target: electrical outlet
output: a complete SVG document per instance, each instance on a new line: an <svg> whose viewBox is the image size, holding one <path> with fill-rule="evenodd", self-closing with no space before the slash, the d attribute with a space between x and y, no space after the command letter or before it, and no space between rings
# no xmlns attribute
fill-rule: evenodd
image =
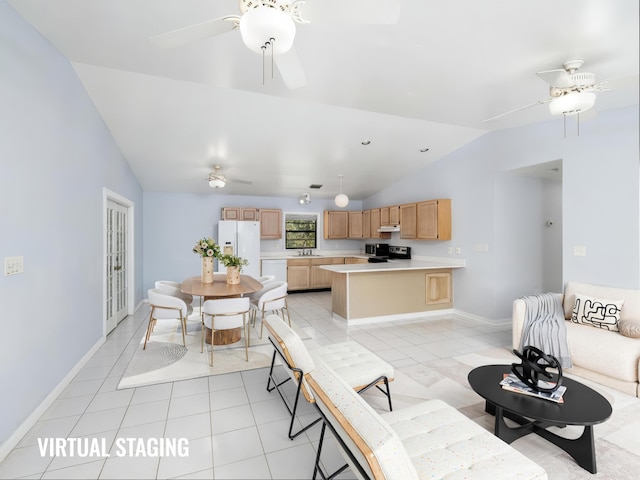
<svg viewBox="0 0 640 480"><path fill-rule="evenodd" d="M453 254L453 247L448 247L448 254Z"/></svg>
<svg viewBox="0 0 640 480"><path fill-rule="evenodd" d="M15 256L11 257L4 257L4 272L5 276L12 275L20 273L23 273L24 269L24 260L23 256Z"/></svg>
<svg viewBox="0 0 640 480"><path fill-rule="evenodd" d="M576 256L586 256L586 246L574 246L573 249L573 255Z"/></svg>
<svg viewBox="0 0 640 480"><path fill-rule="evenodd" d="M460 255L462 252L461 247L456 247L455 250L456 255Z"/></svg>

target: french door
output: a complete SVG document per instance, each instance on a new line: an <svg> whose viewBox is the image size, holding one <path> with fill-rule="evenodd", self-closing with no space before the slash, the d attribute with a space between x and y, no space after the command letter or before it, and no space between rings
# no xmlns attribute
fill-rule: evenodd
<svg viewBox="0 0 640 480"><path fill-rule="evenodd" d="M111 332L119 322L127 316L128 310L128 254L127 250L128 240L128 230L127 208L111 200L107 200L106 223L106 237L105 241L106 249L106 293L105 297L106 305L106 333Z"/></svg>

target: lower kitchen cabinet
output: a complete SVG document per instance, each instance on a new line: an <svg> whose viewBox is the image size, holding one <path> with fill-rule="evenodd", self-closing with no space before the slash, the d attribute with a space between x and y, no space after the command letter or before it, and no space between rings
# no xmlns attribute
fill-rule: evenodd
<svg viewBox="0 0 640 480"><path fill-rule="evenodd" d="M331 272L320 268L321 265L333 265L345 263L345 257L326 257L322 258L296 258L287 260L287 274L288 290L292 291L314 289L331 288Z"/></svg>
<svg viewBox="0 0 640 480"><path fill-rule="evenodd" d="M288 290L305 290L310 288L310 263L308 258L303 259L291 259L287 260L287 274Z"/></svg>
<svg viewBox="0 0 640 480"><path fill-rule="evenodd" d="M331 258L311 259L310 273L311 279L311 289L322 288L331 288L332 272L320 268L321 265L328 265L345 264L345 258L341 257L329 257Z"/></svg>
<svg viewBox="0 0 640 480"><path fill-rule="evenodd" d="M448 303L452 302L452 275L451 271L443 271L439 272L426 273L426 304L429 305Z"/></svg>

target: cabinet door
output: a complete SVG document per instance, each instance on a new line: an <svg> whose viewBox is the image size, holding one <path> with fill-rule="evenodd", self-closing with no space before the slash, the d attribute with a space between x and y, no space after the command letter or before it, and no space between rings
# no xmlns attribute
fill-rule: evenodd
<svg viewBox="0 0 640 480"><path fill-rule="evenodd" d="M412 239L417 237L417 229L416 204L415 203L411 204L400 205L400 238Z"/></svg>
<svg viewBox="0 0 640 480"><path fill-rule="evenodd" d="M312 265L310 270L311 280L311 288L330 288L331 284L332 272L330 271L321 269L319 265Z"/></svg>
<svg viewBox="0 0 640 480"><path fill-rule="evenodd" d="M370 215L370 224L371 238L380 238L380 232L377 232L381 225L380 220L380 209L372 209Z"/></svg>
<svg viewBox="0 0 640 480"><path fill-rule="evenodd" d="M450 199L439 199L417 203L417 239L426 239L451 240L451 203Z"/></svg>
<svg viewBox="0 0 640 480"><path fill-rule="evenodd" d="M241 208L240 211L240 216L242 221L258 221L258 210L255 208Z"/></svg>
<svg viewBox="0 0 640 480"><path fill-rule="evenodd" d="M372 211L368 210L362 212L362 222L363 238L371 238L371 212Z"/></svg>
<svg viewBox="0 0 640 480"><path fill-rule="evenodd" d="M426 273L426 304L429 305L446 303L450 303L452 300L452 294L451 281L452 279L451 272L443 272L439 273Z"/></svg>
<svg viewBox="0 0 640 480"><path fill-rule="evenodd" d="M348 217L348 224L349 238L363 238L363 211L350 211Z"/></svg>
<svg viewBox="0 0 640 480"><path fill-rule="evenodd" d="M361 264L368 263L368 259L364 258L354 257L346 257L345 260L345 264Z"/></svg>
<svg viewBox="0 0 640 480"><path fill-rule="evenodd" d="M398 206L391 206L393 207L389 207L389 224L395 226L400 225L400 207Z"/></svg>
<svg viewBox="0 0 640 480"><path fill-rule="evenodd" d="M390 224L390 212L389 207L384 207L380 209L380 222L381 226L389 226Z"/></svg>
<svg viewBox="0 0 640 480"><path fill-rule="evenodd" d="M288 290L298 290L309 289L309 259L291 259L287 261L287 276Z"/></svg>
<svg viewBox="0 0 640 480"><path fill-rule="evenodd" d="M348 211L325 211L324 218L324 239L348 239Z"/></svg>
<svg viewBox="0 0 640 480"><path fill-rule="evenodd" d="M241 219L241 211L240 207L223 207L222 212L222 216L223 220L233 220L237 221Z"/></svg>
<svg viewBox="0 0 640 480"><path fill-rule="evenodd" d="M282 211L279 209L261 209L259 212L261 236L261 239L282 239Z"/></svg>

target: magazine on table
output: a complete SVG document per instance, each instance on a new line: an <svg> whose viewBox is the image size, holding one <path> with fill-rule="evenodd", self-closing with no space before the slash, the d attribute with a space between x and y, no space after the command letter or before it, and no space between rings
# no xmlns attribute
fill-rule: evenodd
<svg viewBox="0 0 640 480"><path fill-rule="evenodd" d="M563 395L566 390L566 386L562 385L552 392L543 392L537 391L522 382L517 376L512 373L508 374L504 374L503 380L500 383L503 389L514 392L532 396L558 403L564 403ZM538 385L543 388L552 388L556 383L539 380Z"/></svg>

